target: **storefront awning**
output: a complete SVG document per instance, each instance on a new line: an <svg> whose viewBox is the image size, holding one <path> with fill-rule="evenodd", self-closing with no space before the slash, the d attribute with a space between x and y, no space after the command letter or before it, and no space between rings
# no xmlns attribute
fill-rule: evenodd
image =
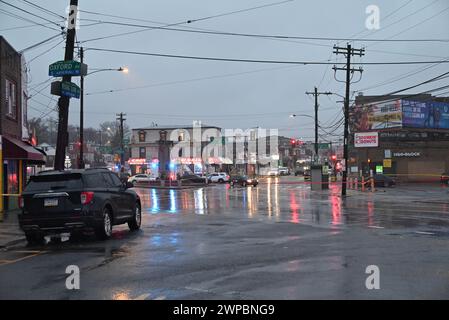
<svg viewBox="0 0 449 320"><path fill-rule="evenodd" d="M17 139L9 137L3 136L2 141L3 159L18 160L25 160L31 163L45 163L44 154L40 151L31 145Z"/></svg>

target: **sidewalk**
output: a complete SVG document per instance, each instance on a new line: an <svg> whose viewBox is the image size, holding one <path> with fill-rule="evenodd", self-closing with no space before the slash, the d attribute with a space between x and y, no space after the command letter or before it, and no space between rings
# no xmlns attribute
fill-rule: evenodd
<svg viewBox="0 0 449 320"><path fill-rule="evenodd" d="M0 213L0 249L9 246L13 245L20 242L25 241L25 237L23 231L19 227L18 220L18 216L19 210L11 210L6 212Z"/></svg>

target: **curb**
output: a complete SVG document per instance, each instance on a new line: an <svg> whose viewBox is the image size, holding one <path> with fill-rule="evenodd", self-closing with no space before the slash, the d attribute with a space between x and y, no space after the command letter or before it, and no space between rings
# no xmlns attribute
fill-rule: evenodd
<svg viewBox="0 0 449 320"><path fill-rule="evenodd" d="M0 244L0 249L7 249L7 248L26 241L26 240L25 236L24 238L17 239L10 241L5 244Z"/></svg>

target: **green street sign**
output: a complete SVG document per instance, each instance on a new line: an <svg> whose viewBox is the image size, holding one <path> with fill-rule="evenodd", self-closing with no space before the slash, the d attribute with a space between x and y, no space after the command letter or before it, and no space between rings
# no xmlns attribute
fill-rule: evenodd
<svg viewBox="0 0 449 320"><path fill-rule="evenodd" d="M49 66L49 76L57 77L66 76L66 75L71 76L85 76L87 73L87 65L85 64L81 64L80 62L72 60L68 60L70 61L59 61L54 63Z"/></svg>
<svg viewBox="0 0 449 320"><path fill-rule="evenodd" d="M71 82L58 81L54 81L51 85L51 94L61 96L71 97L76 98L80 98L80 88L75 84Z"/></svg>
<svg viewBox="0 0 449 320"><path fill-rule="evenodd" d="M99 147L99 149L100 153L105 154L112 154L112 148L109 146L103 146Z"/></svg>
<svg viewBox="0 0 449 320"><path fill-rule="evenodd" d="M319 143L318 145L318 149L322 150L325 149L329 149L330 147L329 143Z"/></svg>
<svg viewBox="0 0 449 320"><path fill-rule="evenodd" d="M71 82L67 82L63 81L62 83L61 81L61 95L64 96L76 98L80 99L80 88L75 84Z"/></svg>

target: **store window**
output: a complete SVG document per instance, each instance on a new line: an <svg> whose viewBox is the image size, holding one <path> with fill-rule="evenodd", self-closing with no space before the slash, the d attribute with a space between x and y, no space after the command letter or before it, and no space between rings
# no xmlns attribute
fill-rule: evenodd
<svg viewBox="0 0 449 320"><path fill-rule="evenodd" d="M5 93L6 101L6 105L5 109L6 111L6 115L11 118L16 119L17 117L17 98L16 94L17 90L16 89L16 85L13 81L6 79L6 95Z"/></svg>
<svg viewBox="0 0 449 320"><path fill-rule="evenodd" d="M140 147L139 150L139 158L142 159L146 159L146 148L144 147Z"/></svg>
<svg viewBox="0 0 449 320"><path fill-rule="evenodd" d="M7 190L8 194L15 194L19 193L18 175L18 162L13 160L8 160L7 163Z"/></svg>
<svg viewBox="0 0 449 320"><path fill-rule="evenodd" d="M179 141L184 141L185 138L184 133L182 130L180 133L179 131L178 140Z"/></svg>

